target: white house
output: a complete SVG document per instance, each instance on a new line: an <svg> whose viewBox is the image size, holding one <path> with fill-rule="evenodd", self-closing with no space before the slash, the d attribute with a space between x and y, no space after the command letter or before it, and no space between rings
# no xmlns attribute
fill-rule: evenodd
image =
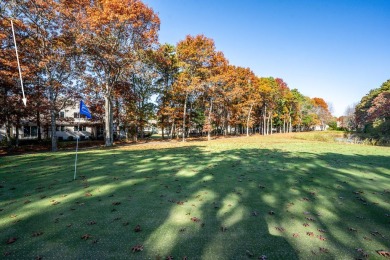
<svg viewBox="0 0 390 260"><path fill-rule="evenodd" d="M56 134L59 140L76 140L77 136L82 140L87 139L103 137L103 123L90 119L86 119L84 115L79 116L79 108L75 106L76 107L67 107L58 113L56 125ZM34 139L38 138L38 128L36 122L29 120L22 120L21 125L22 125L19 129L19 140ZM51 132L50 122L46 119L41 119L41 128L42 138L50 138ZM6 135L6 129L3 125L0 129L0 142ZM16 127L11 127L10 134L12 137L16 137Z"/></svg>

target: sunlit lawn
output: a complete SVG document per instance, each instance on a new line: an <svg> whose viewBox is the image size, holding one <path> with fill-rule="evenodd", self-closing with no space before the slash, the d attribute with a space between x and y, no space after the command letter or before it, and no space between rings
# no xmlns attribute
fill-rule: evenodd
<svg viewBox="0 0 390 260"><path fill-rule="evenodd" d="M124 259L166 259L167 255L181 260L185 255L190 259L245 259L249 257L269 259L345 259L364 258L365 253L372 259L385 259L376 250L390 251L390 148L309 141L292 138L286 134L268 137L257 136L184 143L155 143L98 150L84 150L79 153L78 176L74 182L74 152L44 153L0 158L0 258L19 259L33 259L37 257L44 259ZM142 251L135 252L137 244ZM141 230L135 233L137 224Z"/></svg>

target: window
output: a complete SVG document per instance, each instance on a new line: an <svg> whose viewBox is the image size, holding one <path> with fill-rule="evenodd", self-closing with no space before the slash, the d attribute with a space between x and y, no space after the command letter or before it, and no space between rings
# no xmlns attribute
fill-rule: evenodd
<svg viewBox="0 0 390 260"><path fill-rule="evenodd" d="M74 126L74 131L86 131L86 126L79 126L79 128L76 126Z"/></svg>
<svg viewBox="0 0 390 260"><path fill-rule="evenodd" d="M80 116L78 112L74 112L74 118L87 118L85 117L87 116L83 115Z"/></svg>
<svg viewBox="0 0 390 260"><path fill-rule="evenodd" d="M24 134L24 137L37 137L38 135L38 130L37 126L24 126L23 130Z"/></svg>
<svg viewBox="0 0 390 260"><path fill-rule="evenodd" d="M65 112L64 111L60 111L59 114L59 118L64 118L65 116Z"/></svg>
<svg viewBox="0 0 390 260"><path fill-rule="evenodd" d="M65 126L61 126L61 132L64 132L65 130Z"/></svg>

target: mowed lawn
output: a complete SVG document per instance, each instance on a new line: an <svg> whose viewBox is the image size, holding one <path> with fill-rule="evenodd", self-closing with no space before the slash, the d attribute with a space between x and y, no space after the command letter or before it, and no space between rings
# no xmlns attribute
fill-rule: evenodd
<svg viewBox="0 0 390 260"><path fill-rule="evenodd" d="M170 256L176 259L245 259L351 259L359 258L386 259L379 254L390 250L390 148L336 143L329 143L296 139L296 135L275 135L232 138L207 141L155 143L117 147L112 149L82 150L79 154L77 179L73 181L75 152L42 153L0 158L0 259L165 259Z"/></svg>

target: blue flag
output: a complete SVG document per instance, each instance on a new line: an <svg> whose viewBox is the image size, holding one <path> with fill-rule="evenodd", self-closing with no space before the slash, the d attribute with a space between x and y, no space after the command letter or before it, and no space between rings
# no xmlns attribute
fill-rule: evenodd
<svg viewBox="0 0 390 260"><path fill-rule="evenodd" d="M80 115L84 115L89 119L91 119L92 118L88 108L87 107L83 102L84 101L80 100Z"/></svg>

